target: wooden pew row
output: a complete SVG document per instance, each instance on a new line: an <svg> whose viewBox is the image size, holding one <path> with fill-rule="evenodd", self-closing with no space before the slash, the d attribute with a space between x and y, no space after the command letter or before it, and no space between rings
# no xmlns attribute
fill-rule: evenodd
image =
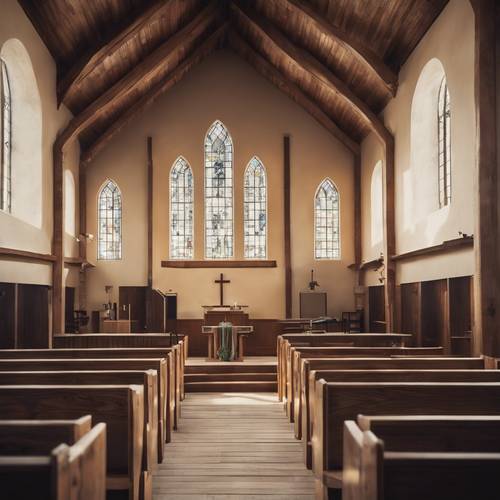
<svg viewBox="0 0 500 500"><path fill-rule="evenodd" d="M48 446L52 437L54 445L64 433L67 437L75 437L76 433L71 436L70 423L56 422L24 421L19 423L11 422L1 422L0 428L20 437L20 447L17 455L10 440L8 450L3 449L0 458L0 490L3 498L22 500L104 500L106 496L106 424L100 423L73 442L60 444L53 448L41 449ZM34 447L30 448L28 438Z"/></svg>
<svg viewBox="0 0 500 500"><path fill-rule="evenodd" d="M142 385L144 389L143 458L142 470L150 475L156 467L159 459L158 450L158 424L157 373L154 369L146 371L24 371L0 372L0 385L135 385Z"/></svg>
<svg viewBox="0 0 500 500"><path fill-rule="evenodd" d="M74 348L72 349L90 348L173 348L178 374L179 383L180 399L184 400L184 388L183 379L185 362L187 358L188 341L188 337L183 335L178 336L179 340L178 344L171 345L171 338L169 334L156 333L140 334L118 334L91 333L87 334L62 334L53 336L53 348Z"/></svg>
<svg viewBox="0 0 500 500"><path fill-rule="evenodd" d="M102 422L106 424L106 490L128 490L128 498L132 500L146 499L151 497L151 485L146 476L141 473L143 439L144 401L143 386L137 385L123 385L95 386L85 385L65 386L61 385L31 386L0 386L0 419L73 419L91 413L94 422Z"/></svg>
<svg viewBox="0 0 500 500"><path fill-rule="evenodd" d="M344 469L342 489L342 500L379 500L387 498L424 498L434 500L448 500L460 498L493 498L497 493L497 485L491 481L497 477L488 467L491 461L485 461L478 454L498 454L500 449L500 417L490 416L358 416L358 423L349 420L344 423L344 442L343 457ZM453 483L458 483L459 488L449 483L441 473L448 476ZM432 468L430 476L423 466ZM415 475L420 483L415 490ZM462 474L464 465L470 468ZM481 470L485 464L487 469Z"/></svg>
<svg viewBox="0 0 500 500"><path fill-rule="evenodd" d="M473 369L480 370L485 368L484 358L446 358L442 357L430 358L422 356L414 358L410 357L372 358L307 358L301 357L300 368L297 372L293 398L294 410L294 425L295 435L298 440L303 438L310 444L310 394L314 394L315 381L320 378L319 372L325 370L352 370L375 369ZM312 370L316 370L316 376L311 381L309 375ZM309 458L306 462L311 463Z"/></svg>
<svg viewBox="0 0 500 500"><path fill-rule="evenodd" d="M294 374L300 370L300 366L301 358L330 357L388 357L397 355L404 356L438 356L443 354L443 348L439 347L433 348L378 347L290 347L288 351L286 363L286 378L285 382L286 386L285 409L290 422L294 422L294 409L293 405L294 389L294 382L297 378Z"/></svg>
<svg viewBox="0 0 500 500"><path fill-rule="evenodd" d="M281 402L285 394L281 383L287 375L281 372L286 369L287 350L292 346L303 347L338 347L342 346L349 347L402 347L410 345L412 341L412 334L378 333L361 333L357 334L331 333L312 334L308 333L297 333L293 334L284 334L277 337L278 382L278 395Z"/></svg>
<svg viewBox="0 0 500 500"><path fill-rule="evenodd" d="M164 383L167 390L167 396L173 399L174 412L172 424L172 428L176 429L178 420L180 416L180 399L181 373L178 369L180 364L174 361L179 352L178 348L94 348L64 349L6 349L0 350L0 359L100 359L104 358L113 359L124 359L131 358L135 359L162 358L166 358L168 376Z"/></svg>
<svg viewBox="0 0 500 500"><path fill-rule="evenodd" d="M342 454L344 421L355 419L358 414L375 415L459 415L463 414L476 415L500 415L500 383L476 383L464 382L460 383L410 382L349 382L329 383L322 379L316 382L315 412L315 425L312 437L313 471L315 475L317 498L328 498L328 488L340 489L342 485L342 474L343 458Z"/></svg>
<svg viewBox="0 0 500 500"><path fill-rule="evenodd" d="M25 371L82 371L86 370L107 371L125 371L129 370L136 371L154 370L157 374L157 402L158 442L157 446L158 460L161 464L164 457L164 446L166 442L170 442L174 415L174 402L171 396L172 388L168 389L165 385L167 378L167 360L163 358L150 358L148 359L8 359L10 360L0 359L0 372Z"/></svg>

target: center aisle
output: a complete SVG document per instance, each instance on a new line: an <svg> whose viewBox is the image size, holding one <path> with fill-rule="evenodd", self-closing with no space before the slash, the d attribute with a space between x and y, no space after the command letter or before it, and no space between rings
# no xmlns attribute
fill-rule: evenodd
<svg viewBox="0 0 500 500"><path fill-rule="evenodd" d="M314 482L312 474L304 465L301 444L294 438L292 425L288 423L281 404L274 393L193 393L187 395L182 404L182 415L178 432L174 432L172 442L166 448L165 461L154 474L153 486L154 500L256 500L260 498L268 500L312 500L314 496Z"/></svg>

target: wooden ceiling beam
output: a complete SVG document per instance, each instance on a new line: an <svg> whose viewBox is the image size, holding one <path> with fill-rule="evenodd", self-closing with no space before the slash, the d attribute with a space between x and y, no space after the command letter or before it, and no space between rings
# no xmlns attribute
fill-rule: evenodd
<svg viewBox="0 0 500 500"><path fill-rule="evenodd" d="M385 143L394 139L383 123L367 104L351 91L349 87L309 53L299 48L294 44L270 22L257 14L254 10L247 6L243 6L240 2L233 2L230 7L236 15L241 18L267 40L280 52L286 56L292 63L308 73L323 86L343 99L353 112L358 115L377 136Z"/></svg>
<svg viewBox="0 0 500 500"><path fill-rule="evenodd" d="M216 0L212 0L196 17L160 46L114 85L105 92L78 115L74 117L58 138L56 147L61 149L70 141L76 137L84 130L90 126L118 100L126 95L136 87L143 80L151 77L161 67L169 64L170 58L186 45L201 35L216 18L219 13Z"/></svg>
<svg viewBox="0 0 500 500"><path fill-rule="evenodd" d="M360 145L338 127L332 119L311 99L295 84L282 75L276 68L257 52L232 28L228 35L229 45L239 56L244 58L248 62L262 75L298 104L322 125L329 132L345 146L355 155L360 155Z"/></svg>
<svg viewBox="0 0 500 500"><path fill-rule="evenodd" d="M169 74L165 77L123 113L116 120L93 144L82 153L81 164L85 166L94 159L98 152L121 130L138 114L143 111L155 101L160 96L170 89L184 77L194 66L200 62L213 51L224 37L227 31L228 26L228 22L226 22L212 33L197 49Z"/></svg>
<svg viewBox="0 0 500 500"><path fill-rule="evenodd" d="M106 43L97 44L90 50L62 75L58 75L57 90L58 104L62 103L70 92L76 86L108 57L114 53L121 47L131 40L146 26L158 18L174 0L159 0L149 8L136 17L134 21L119 33Z"/></svg>
<svg viewBox="0 0 500 500"><path fill-rule="evenodd" d="M381 83L393 97L396 95L398 84L398 75L373 51L367 46L357 40L346 32L335 26L329 23L322 17L308 4L302 0L285 0L291 10L307 19L321 35L333 39L356 58L360 63L379 79Z"/></svg>

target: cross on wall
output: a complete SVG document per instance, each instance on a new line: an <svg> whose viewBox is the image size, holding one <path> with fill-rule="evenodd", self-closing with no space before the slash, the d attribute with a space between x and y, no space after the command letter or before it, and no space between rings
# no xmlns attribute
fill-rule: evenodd
<svg viewBox="0 0 500 500"><path fill-rule="evenodd" d="M231 282L230 280L225 280L222 272L219 279L214 281L214 283L216 283L220 285L220 306L225 306L224 301L224 284L227 284Z"/></svg>

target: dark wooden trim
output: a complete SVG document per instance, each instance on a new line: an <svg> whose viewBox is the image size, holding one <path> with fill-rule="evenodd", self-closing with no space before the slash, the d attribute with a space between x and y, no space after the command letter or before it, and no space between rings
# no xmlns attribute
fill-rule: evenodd
<svg viewBox="0 0 500 500"><path fill-rule="evenodd" d="M148 136L147 139L147 202L147 215L148 219L147 223L148 231L148 287L151 288L153 283L153 141L152 137Z"/></svg>
<svg viewBox="0 0 500 500"><path fill-rule="evenodd" d="M278 88L298 104L305 110L330 133L354 154L359 156L360 152L360 145L343 131L338 126L324 111L295 84L288 79L279 71L256 51L233 29L230 29L228 38L230 46L238 55L251 63L254 68Z"/></svg>
<svg viewBox="0 0 500 500"><path fill-rule="evenodd" d="M471 0L475 15L475 100L476 122L476 164L475 169L477 192L474 251L475 255L474 296L473 355L480 353L494 357L500 356L500 337L498 333L499 295L498 272L498 175L497 126L497 72L497 38L500 34L497 23L499 3L495 0Z"/></svg>
<svg viewBox="0 0 500 500"><path fill-rule="evenodd" d="M361 155L355 155L354 158L354 243L355 265L359 267L361 263L362 255L362 233L361 196Z"/></svg>
<svg viewBox="0 0 500 500"><path fill-rule="evenodd" d="M163 260L160 265L165 268L273 268L277 267L277 262L274 260Z"/></svg>
<svg viewBox="0 0 500 500"><path fill-rule="evenodd" d="M348 266L350 269L362 271L370 269L374 269L374 270L378 269L384 265L384 259L385 258L381 257L380 258L362 262L358 265L354 263Z"/></svg>
<svg viewBox="0 0 500 500"><path fill-rule="evenodd" d="M474 244L474 240L473 236L467 236L445 241L443 243L425 248L415 250L396 255L391 256L391 259L395 261L407 260L439 253L445 253L454 251L473 246Z"/></svg>
<svg viewBox="0 0 500 500"><path fill-rule="evenodd" d="M30 261L44 262L48 262L52 263L56 261L56 256L52 254L45 254L28 251L0 247L0 257L7 257L12 258L17 260Z"/></svg>
<svg viewBox="0 0 500 500"><path fill-rule="evenodd" d="M385 64L381 58L366 45L360 43L358 39L352 36L348 33L329 23L321 16L309 5L302 0L287 0L288 6L293 10L303 17L306 16L314 25L314 26L322 35L333 39L352 54L360 63L380 80L380 82L393 97L396 95L398 84L398 74Z"/></svg>
<svg viewBox="0 0 500 500"><path fill-rule="evenodd" d="M172 1L160 0L144 11L135 19L128 26L106 43L102 44L101 40L89 51L81 58L58 79L57 88L58 104L64 101L66 97L73 87L77 85L108 57L114 53L121 47L136 36L145 26L155 21L164 10Z"/></svg>
<svg viewBox="0 0 500 500"><path fill-rule="evenodd" d="M283 139L283 158L284 180L284 242L285 264L285 318L292 318L292 273L291 250L291 184L290 151L290 135L285 135Z"/></svg>
<svg viewBox="0 0 500 500"><path fill-rule="evenodd" d="M177 83L188 73L191 68L197 64L213 51L217 45L223 38L227 29L227 23L224 23L201 44L195 51L149 91L130 107L125 110L95 141L92 145L87 148L82 154L82 162L87 164L93 160L99 151L103 149L105 145L137 115L150 105L161 95L171 88Z"/></svg>
<svg viewBox="0 0 500 500"><path fill-rule="evenodd" d="M90 267L94 269L95 265L91 263L86 259L79 257L65 257L64 260L64 264L67 266L77 266L81 268L85 268Z"/></svg>

